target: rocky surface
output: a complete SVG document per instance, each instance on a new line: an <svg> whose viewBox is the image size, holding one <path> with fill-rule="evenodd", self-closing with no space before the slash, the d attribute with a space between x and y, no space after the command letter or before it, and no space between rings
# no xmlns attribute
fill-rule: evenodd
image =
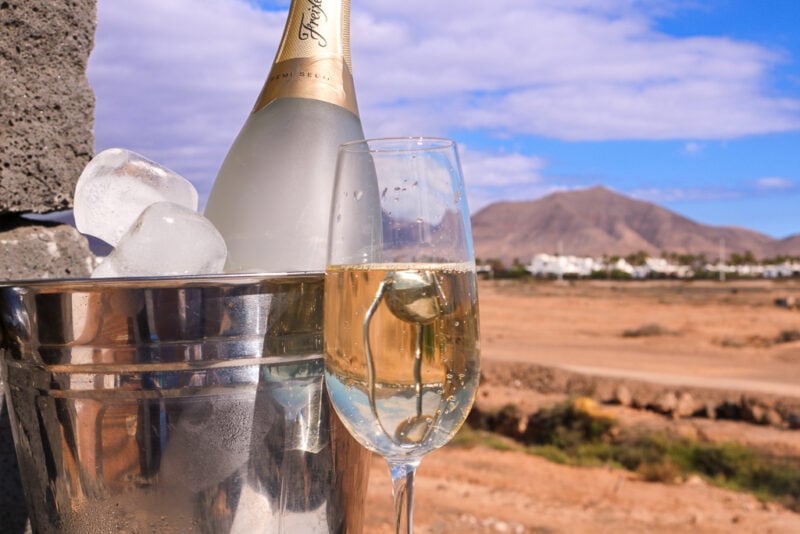
<svg viewBox="0 0 800 534"><path fill-rule="evenodd" d="M32 279L86 277L90 275L94 265L94 260L85 237L72 227L67 225L46 223L36 224L22 223L16 218L4 222L0 220L0 258L5 258L0 264L0 280L27 280Z"/></svg>
<svg viewBox="0 0 800 534"><path fill-rule="evenodd" d="M767 425L794 430L800 428L800 398L755 391L751 392L704 387L676 386L626 378L597 376L534 364L518 362L502 363L490 361L484 364L484 382L507 385L513 389L533 391L542 394L561 394L590 397L604 404L616 405L652 412L673 418L697 418L741 421L758 425ZM523 411L516 413L520 420L504 422L502 426L511 429L526 425L527 414ZM480 403L473 417L480 417ZM516 404L512 397L508 404Z"/></svg>
<svg viewBox="0 0 800 534"><path fill-rule="evenodd" d="M93 154L93 124L94 96L86 77L88 59L93 46L96 21L96 0L71 0L65 3L46 0L0 0L0 280L77 277L89 275L94 258L84 237L67 225L26 220L20 213L49 213L71 208L76 181ZM14 534L25 530L27 516L22 496L7 415L0 401L0 532Z"/></svg>
<svg viewBox="0 0 800 534"><path fill-rule="evenodd" d="M96 21L96 0L74 0L67 2L54 2L50 0L0 0L0 145L0 213L49 212L70 208L75 184L82 170L93 154L93 122L94 96L86 77L86 67L93 44Z"/></svg>
<svg viewBox="0 0 800 534"><path fill-rule="evenodd" d="M69 226L28 220L19 215L26 213L49 213L71 208L76 180L93 154L93 124L94 96L86 76L88 59L93 46L96 23L96 0L75 0L68 2L52 2L48 0L0 0L0 148L0 280L87 276L94 260L84 238Z"/></svg>

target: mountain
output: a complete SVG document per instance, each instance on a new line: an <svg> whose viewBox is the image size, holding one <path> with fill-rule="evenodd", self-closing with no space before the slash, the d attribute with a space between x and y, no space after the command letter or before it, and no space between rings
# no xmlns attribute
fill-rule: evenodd
<svg viewBox="0 0 800 534"><path fill-rule="evenodd" d="M482 259L499 259L508 265L516 258L526 264L533 255L544 252L586 256L618 255L623 256L641 251L659 257L663 251L698 254L703 253L710 258L717 258L722 250L726 257L733 252L742 253L750 250L757 258L772 257L779 254L800 255L800 234L779 241L764 234L744 228L704 225L652 203L636 200L614 192L601 186L586 189L555 193L534 201L493 203L471 217L476 257Z"/></svg>
<svg viewBox="0 0 800 534"><path fill-rule="evenodd" d="M795 256L800 255L800 234L795 234L776 242L772 250L771 256L786 255Z"/></svg>

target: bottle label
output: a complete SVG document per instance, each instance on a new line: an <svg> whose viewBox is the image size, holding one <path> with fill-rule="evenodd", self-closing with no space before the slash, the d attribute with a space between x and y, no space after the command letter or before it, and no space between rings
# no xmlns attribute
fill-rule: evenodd
<svg viewBox="0 0 800 534"><path fill-rule="evenodd" d="M274 64L267 81L259 97L253 112L258 111L277 98L288 97L310 98L327 102L340 106L358 115L353 79L346 64L341 57L309 57L291 59Z"/></svg>
<svg viewBox="0 0 800 534"><path fill-rule="evenodd" d="M252 112L258 111L277 98L286 97L309 98L328 102L345 108L358 115L350 63L349 30L349 0L294 0L290 9L284 35L268 78Z"/></svg>

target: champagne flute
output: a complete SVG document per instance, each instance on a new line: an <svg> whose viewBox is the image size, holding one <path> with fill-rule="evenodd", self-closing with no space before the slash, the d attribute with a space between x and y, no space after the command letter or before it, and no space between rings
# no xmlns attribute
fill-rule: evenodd
<svg viewBox="0 0 800 534"><path fill-rule="evenodd" d="M423 455L447 443L463 423L473 403L479 379L479 342L477 288L468 208L455 142L445 138L389 138L356 141L342 145L339 149L331 217L325 285L325 347L326 383L334 407L347 429L364 447L386 458L392 477L397 532L412 532L414 473Z"/></svg>

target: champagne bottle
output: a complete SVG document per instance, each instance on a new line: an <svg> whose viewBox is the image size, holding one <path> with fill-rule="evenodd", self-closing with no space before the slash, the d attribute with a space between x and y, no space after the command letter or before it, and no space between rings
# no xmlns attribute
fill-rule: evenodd
<svg viewBox="0 0 800 534"><path fill-rule="evenodd" d="M205 213L225 238L228 249L227 272L266 272L319 271L324 270L330 207L338 145L364 136L358 113L351 68L349 33L350 0L292 0L284 33L271 70L254 108L231 147L221 167L209 197Z"/></svg>

